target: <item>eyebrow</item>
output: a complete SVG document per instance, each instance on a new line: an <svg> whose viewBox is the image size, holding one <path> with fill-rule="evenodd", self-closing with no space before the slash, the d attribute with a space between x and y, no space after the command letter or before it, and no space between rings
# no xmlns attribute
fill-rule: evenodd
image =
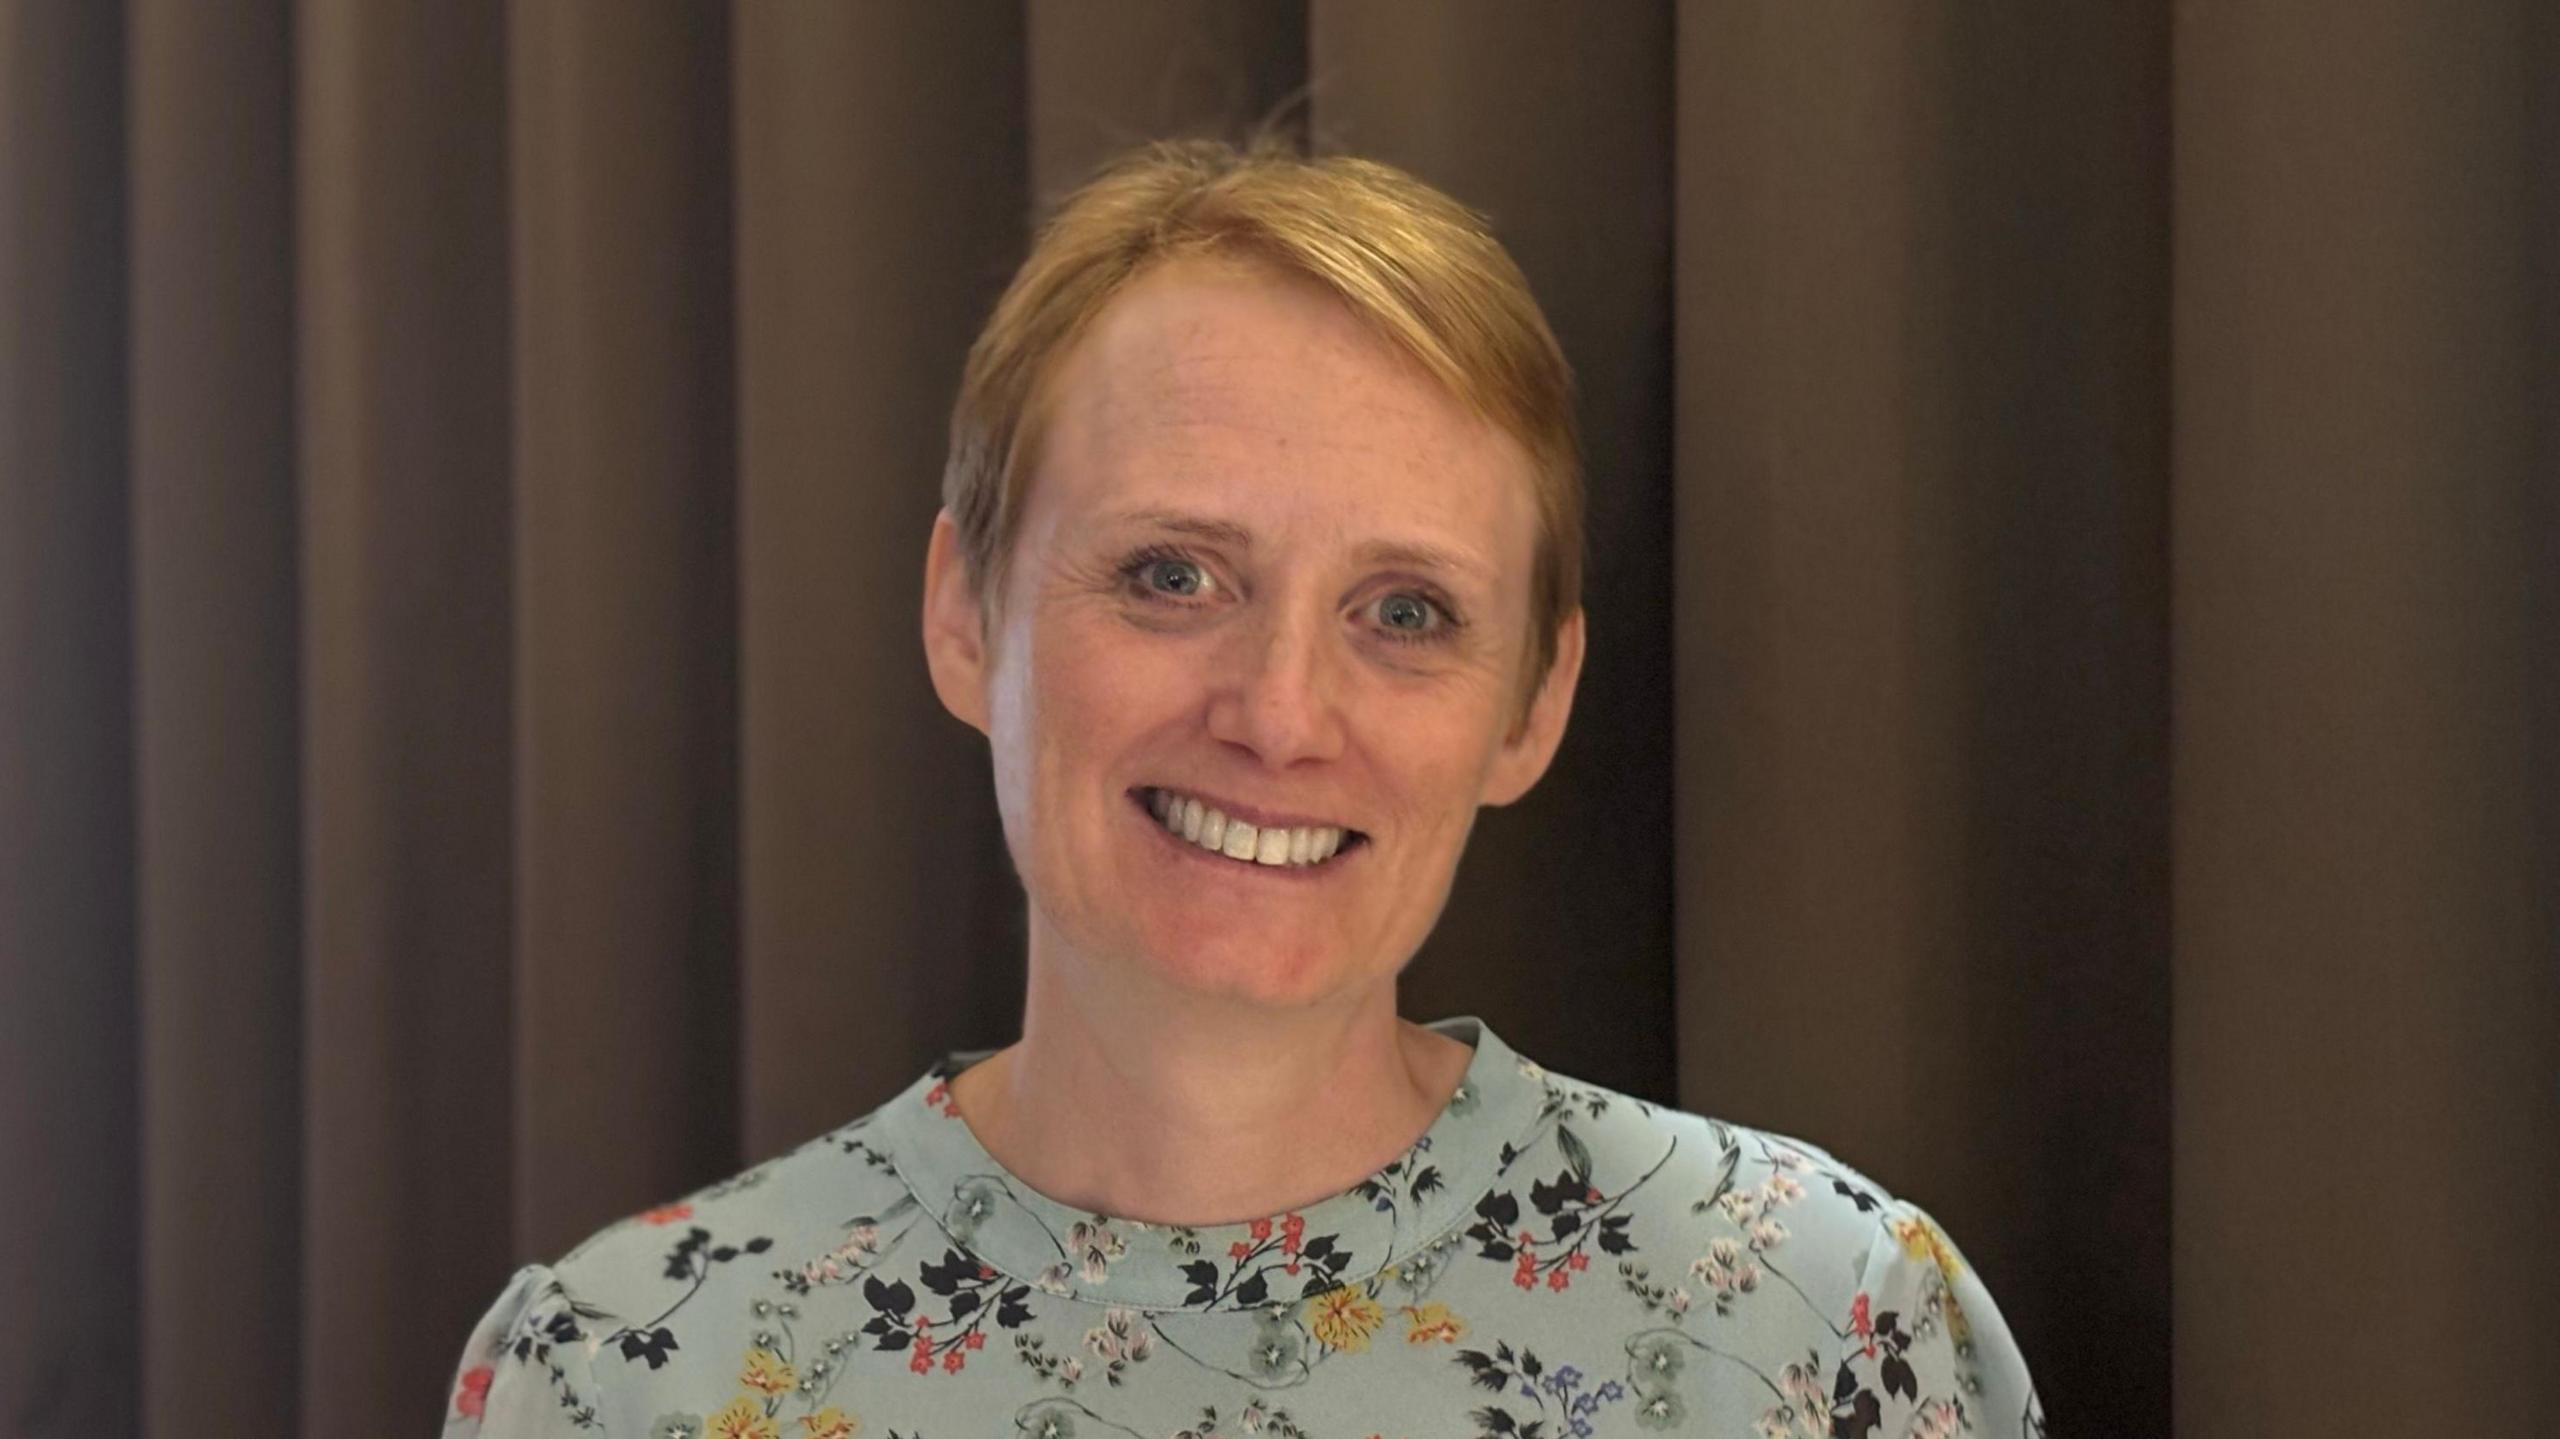
<svg viewBox="0 0 2560 1439"><path fill-rule="evenodd" d="M1372 540L1355 550L1355 560L1364 565L1388 565L1441 570L1490 582L1490 568L1463 551L1418 541ZM1246 552L1252 548L1250 531L1235 523L1177 511L1150 508L1121 512L1110 517L1110 524L1165 529Z"/></svg>

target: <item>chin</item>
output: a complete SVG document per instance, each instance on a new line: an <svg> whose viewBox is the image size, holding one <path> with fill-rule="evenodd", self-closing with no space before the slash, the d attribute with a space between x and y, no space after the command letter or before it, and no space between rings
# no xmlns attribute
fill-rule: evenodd
<svg viewBox="0 0 2560 1439"><path fill-rule="evenodd" d="M1203 944L1154 943L1148 946L1147 961L1170 983L1186 991L1232 999L1270 1008L1294 1008L1312 1005L1339 991L1349 972L1337 954L1326 948L1296 943L1274 946L1229 939Z"/></svg>

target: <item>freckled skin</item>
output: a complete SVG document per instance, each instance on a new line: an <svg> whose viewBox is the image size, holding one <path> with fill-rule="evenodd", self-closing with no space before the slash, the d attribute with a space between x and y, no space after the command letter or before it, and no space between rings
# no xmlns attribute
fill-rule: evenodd
<svg viewBox="0 0 2560 1439"><path fill-rule="evenodd" d="M1478 807L1512 802L1542 774L1561 735L1581 657L1581 616L1567 622L1549 682L1514 735L1536 529L1530 458L1514 440L1467 410L1314 283L1251 266L1185 260L1157 268L1109 304L1050 379L1049 422L985 643L946 515L928 560L927 649L944 703L988 735L1006 843L1031 899L1031 964L1103 991L1163 989L1266 1007L1392 1002L1392 981L1437 920ZM1143 784L1188 789L1363 830L1371 840L1313 883L1207 868L1168 851L1127 792ZM1398 643L1384 600L1419 595L1464 620L1448 643ZM1465 571L1361 555L1375 542L1430 548L1472 563ZM1212 520L1243 531L1242 543L1126 518L1142 510ZM1181 553L1131 575L1132 555L1151 544Z"/></svg>

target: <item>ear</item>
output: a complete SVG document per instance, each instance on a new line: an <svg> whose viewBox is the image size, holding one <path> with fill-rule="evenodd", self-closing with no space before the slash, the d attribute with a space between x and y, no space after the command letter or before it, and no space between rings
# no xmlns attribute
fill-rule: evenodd
<svg viewBox="0 0 2560 1439"><path fill-rule="evenodd" d="M1505 740L1488 776L1483 803L1495 806L1508 805L1527 793L1546 772L1564 733L1585 652L1585 620L1579 607L1559 626L1553 661L1519 726Z"/></svg>
<svg viewBox="0 0 2560 1439"><path fill-rule="evenodd" d="M946 508L937 514L927 548L922 615L922 636L932 683L943 705L954 716L984 734L988 731L989 662L983 611L963 553L955 523Z"/></svg>

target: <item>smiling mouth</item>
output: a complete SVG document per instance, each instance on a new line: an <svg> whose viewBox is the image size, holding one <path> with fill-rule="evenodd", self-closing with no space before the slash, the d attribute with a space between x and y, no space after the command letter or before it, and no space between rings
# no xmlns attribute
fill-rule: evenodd
<svg viewBox="0 0 2560 1439"><path fill-rule="evenodd" d="M1316 870L1368 842L1363 832L1336 825L1259 826L1231 816L1195 797L1162 788L1142 787L1131 792L1132 799L1171 837L1238 863L1282 870Z"/></svg>

